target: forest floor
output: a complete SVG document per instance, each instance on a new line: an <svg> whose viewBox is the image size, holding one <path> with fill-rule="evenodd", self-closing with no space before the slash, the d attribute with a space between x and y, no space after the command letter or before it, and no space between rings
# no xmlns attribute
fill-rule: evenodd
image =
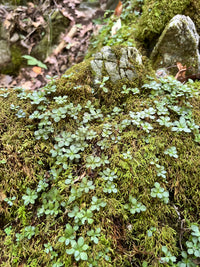
<svg viewBox="0 0 200 267"><path fill-rule="evenodd" d="M47 56L43 62L47 68L43 68L28 64L21 67L17 75L10 75L0 74L0 87L23 87L24 89L33 90L43 87L48 82L47 75L52 77L56 76L60 77L69 67L82 61L87 51L91 38L96 35L105 22L104 14L105 12L105 0L99 1L99 6L90 6L80 0L65 0L61 1L50 1L51 3L47 5L48 0L41 4L35 5L30 2L25 6L10 7L5 5L0 5L0 19L9 31L9 32L12 37L15 32L15 36L23 34L23 40L20 40L20 45L27 50L26 55L29 55L36 45L41 41L42 29L47 29L46 25L47 21L47 15L57 11L65 18L69 19L69 26L60 35L59 40L54 47L53 52Z"/></svg>

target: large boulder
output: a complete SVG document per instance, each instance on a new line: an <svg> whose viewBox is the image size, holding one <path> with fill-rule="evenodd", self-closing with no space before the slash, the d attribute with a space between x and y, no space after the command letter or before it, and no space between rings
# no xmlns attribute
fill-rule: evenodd
<svg viewBox="0 0 200 267"><path fill-rule="evenodd" d="M171 67L178 62L180 62L188 67L192 73L199 71L200 67L200 57L198 48L199 44L199 36L197 32L194 24L190 17L182 15L175 15L171 20L164 30L152 52L151 57L153 63L153 67L156 69L160 67ZM171 68L172 73L177 72L177 68Z"/></svg>

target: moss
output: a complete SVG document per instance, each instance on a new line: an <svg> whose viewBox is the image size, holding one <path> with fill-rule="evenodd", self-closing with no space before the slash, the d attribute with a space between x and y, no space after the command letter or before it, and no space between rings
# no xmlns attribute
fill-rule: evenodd
<svg viewBox="0 0 200 267"><path fill-rule="evenodd" d="M190 0L184 0L180 2L181 1L174 0L170 1L164 0L154 1L150 0L146 0L143 6L143 11L138 24L137 34L137 38L142 41L146 39L150 41L153 41L156 37L160 35L165 26L169 21L174 16L178 14L183 14L183 13L189 5L190 4Z"/></svg>
<svg viewBox="0 0 200 267"><path fill-rule="evenodd" d="M19 70L22 66L24 59L22 57L22 52L18 45L12 45L10 50L11 52L11 63L10 63L5 67L1 69L1 73L6 74L16 75L17 74Z"/></svg>
<svg viewBox="0 0 200 267"><path fill-rule="evenodd" d="M162 255L161 248L165 244L172 254L179 257L181 250L179 243L181 222L179 217L187 223L186 228L193 222L200 223L200 209L198 204L200 198L199 181L200 174L199 157L200 148L198 144L194 142L193 134L181 132L172 132L169 128L160 126L155 121L158 117L152 122L153 130L148 134L142 129L131 124L120 132L121 122L125 119L130 119L129 111L136 112L155 105L154 100L159 101L162 95L155 97L149 96L149 91L142 88L143 83L147 81L146 74L153 74L147 60L146 69L137 67L139 78L133 82L121 81L114 84L106 83L110 93L103 92L98 88L94 88L93 81L94 77L90 67L90 59L74 66L65 73L62 78L55 82L57 88L56 92L47 95L48 101L43 103L49 112L59 107L54 98L60 96L68 96L67 100L75 106L80 104L82 108L75 119L71 118L68 114L57 123L53 119L49 118L55 128L47 140L35 140L34 131L38 129L38 124L41 120L30 120L29 116L37 107L33 105L26 99L19 99L17 90L9 90L8 97L5 91L1 91L0 102L0 196L12 197L16 196L12 207L0 198L2 206L0 210L0 257L2 266L18 266L22 264L29 266L49 266L58 261L64 262L66 266L87 266L87 262L83 261L76 263L74 257L66 253L66 248L71 248L58 241L65 232L65 226L68 222L74 227L75 221L67 214L76 206L86 210L90 208L93 195L103 199L108 204L103 208L95 211L93 215L93 224L85 223L78 226L76 239L82 235L91 248L88 252L89 260L97 258L99 252L107 254L111 257L111 262L106 261L104 257L100 257L98 266L141 266L146 261L149 266L163 266L159 261ZM87 124L92 130L97 131L97 137L87 141L87 147L81 153L80 162L65 160L68 164L57 177L52 178L51 172L53 168L59 169L62 165L56 166L57 159L53 158L50 151L56 143L55 136L60 136L62 131L70 132L72 136L80 125L84 112L88 111L85 105L89 99L95 110L100 108L103 118L96 118ZM38 215L38 210L49 193L51 197L57 188L57 197L53 200L59 202L59 212L56 216L46 214ZM116 172L118 177L115 182L118 190L116 194L103 192L106 183L102 177L101 172L108 167ZM75 199L72 203L68 203L72 186L77 190L84 177L93 182L96 188ZM37 191L39 181L46 181L48 185L44 192L38 193L38 197L34 204L25 205L22 197L26 192L27 187ZM151 198L151 190L157 180L164 189L169 191L170 203L166 204L156 198ZM86 167L88 155L100 156L104 155L108 157L110 163L94 169ZM133 196L146 207L146 211L132 214L123 207L129 202L129 195ZM108 139L108 147L102 150L97 142L104 140L102 131L106 124L110 125L111 133ZM35 226L35 234L31 239L23 238L20 242L16 242L16 234L23 234L27 226ZM87 235L87 231L101 226L101 233L98 244L94 244ZM166 179L157 176L155 165L149 163L157 157L160 163L167 171ZM194 111L194 117L198 126L200 122L199 95L191 99ZM140 94L123 96L120 91L124 84L131 87L137 86L140 90ZM179 157L175 160L162 152L169 146L176 146ZM16 112L10 109L11 104L18 106L26 112L27 116L20 119L16 117ZM57 256L51 252L45 252L45 245L49 242ZM71 176L75 179L74 185L68 185L64 182ZM118 115L111 115L115 106L122 108ZM184 232L182 238L183 247L188 239L188 234ZM151 237L146 234L150 227L156 227ZM132 158L125 158L123 154L130 150ZM12 232L5 234L9 227ZM199 83L194 84L199 89ZM110 252L105 252L108 247ZM122 138L117 140L118 135Z"/></svg>
<svg viewBox="0 0 200 267"><path fill-rule="evenodd" d="M187 9L185 11L185 15L190 16L194 23L196 27L198 34L200 34L200 2L197 0L191 0L191 2Z"/></svg>

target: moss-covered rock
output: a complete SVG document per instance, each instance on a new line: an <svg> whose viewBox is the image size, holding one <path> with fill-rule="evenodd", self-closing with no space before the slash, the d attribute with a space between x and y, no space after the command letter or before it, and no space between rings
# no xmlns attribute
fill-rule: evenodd
<svg viewBox="0 0 200 267"><path fill-rule="evenodd" d="M181 62L188 69L187 74L188 76L188 71L193 74L194 73L198 73L200 70L200 65L199 42L199 36L197 32L194 24L190 17L182 15L175 15L166 26L159 39L151 54L151 58L154 69L157 69L164 66L165 68L170 67L176 65L177 62ZM177 68L171 68L170 72L175 75L177 72Z"/></svg>
<svg viewBox="0 0 200 267"><path fill-rule="evenodd" d="M135 265L162 266L161 257L165 257L163 247L166 245L171 254L181 261L181 247L187 250L186 241L192 240L190 227L191 223L199 223L199 178L200 174L199 157L199 96L192 93L200 85L183 85L171 78L159 81L140 79L137 83L125 80L114 83L105 80L104 89L100 85L94 87L94 77L88 60L71 68L57 81L52 81L38 92L26 92L20 89L12 90L1 90L0 99L1 112L0 117L0 199L1 203L0 230L1 266L17 266L21 264L28 266L70 266L74 264L81 266L131 266ZM197 256L187 254L192 261ZM193 108L188 104L189 98ZM168 261L170 267L172 262Z"/></svg>
<svg viewBox="0 0 200 267"><path fill-rule="evenodd" d="M127 266L179 266L186 263L196 267L199 257L200 244L199 239L200 212L199 208L200 190L199 186L200 168L199 161L200 143L199 82L184 85L170 77L156 81L149 61L142 56L143 65L136 66L137 77L132 80L125 79L113 80L105 78L104 68L99 83L95 83L95 73L91 66L91 58L72 67L59 80L53 80L39 91L27 92L19 88L0 91L0 230L0 266L7 266ZM112 50L120 64L120 60L124 50L118 46L113 46ZM144 2L152 4L153 0Z"/></svg>
<svg viewBox="0 0 200 267"><path fill-rule="evenodd" d="M136 33L137 38L146 48L151 50L154 46L159 36L160 36L166 25L175 15L180 14L188 16L192 19L195 24L197 28L197 32L200 33L199 28L199 22L200 6L199 1L193 0L185 0L181 1L175 0L170 1L164 0L155 1L151 0L145 0L142 9L142 14L139 20Z"/></svg>
<svg viewBox="0 0 200 267"><path fill-rule="evenodd" d="M175 15L179 14L183 14L186 9L189 5L191 1L189 0L178 1L176 0L169 1L165 0L154 1L150 0L145 0L144 4L143 5L143 10L142 15L140 18L138 28L138 37L141 41L146 39L152 41L155 39L155 36L159 36L166 25Z"/></svg>

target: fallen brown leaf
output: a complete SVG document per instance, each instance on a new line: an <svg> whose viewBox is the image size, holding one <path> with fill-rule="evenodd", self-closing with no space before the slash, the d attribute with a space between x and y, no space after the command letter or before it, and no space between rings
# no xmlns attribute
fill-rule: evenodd
<svg viewBox="0 0 200 267"><path fill-rule="evenodd" d="M176 64L179 71L177 73L175 77L175 79L176 79L181 82L184 82L186 80L186 76L185 76L187 68L186 65L184 66L179 62L176 63Z"/></svg>
<svg viewBox="0 0 200 267"><path fill-rule="evenodd" d="M35 66L32 68L33 72L35 72L37 74L41 74L42 73L42 69L39 67Z"/></svg>
<svg viewBox="0 0 200 267"><path fill-rule="evenodd" d="M119 1L117 7L115 9L114 15L118 17L120 17L120 16L122 12L123 6L121 1Z"/></svg>

